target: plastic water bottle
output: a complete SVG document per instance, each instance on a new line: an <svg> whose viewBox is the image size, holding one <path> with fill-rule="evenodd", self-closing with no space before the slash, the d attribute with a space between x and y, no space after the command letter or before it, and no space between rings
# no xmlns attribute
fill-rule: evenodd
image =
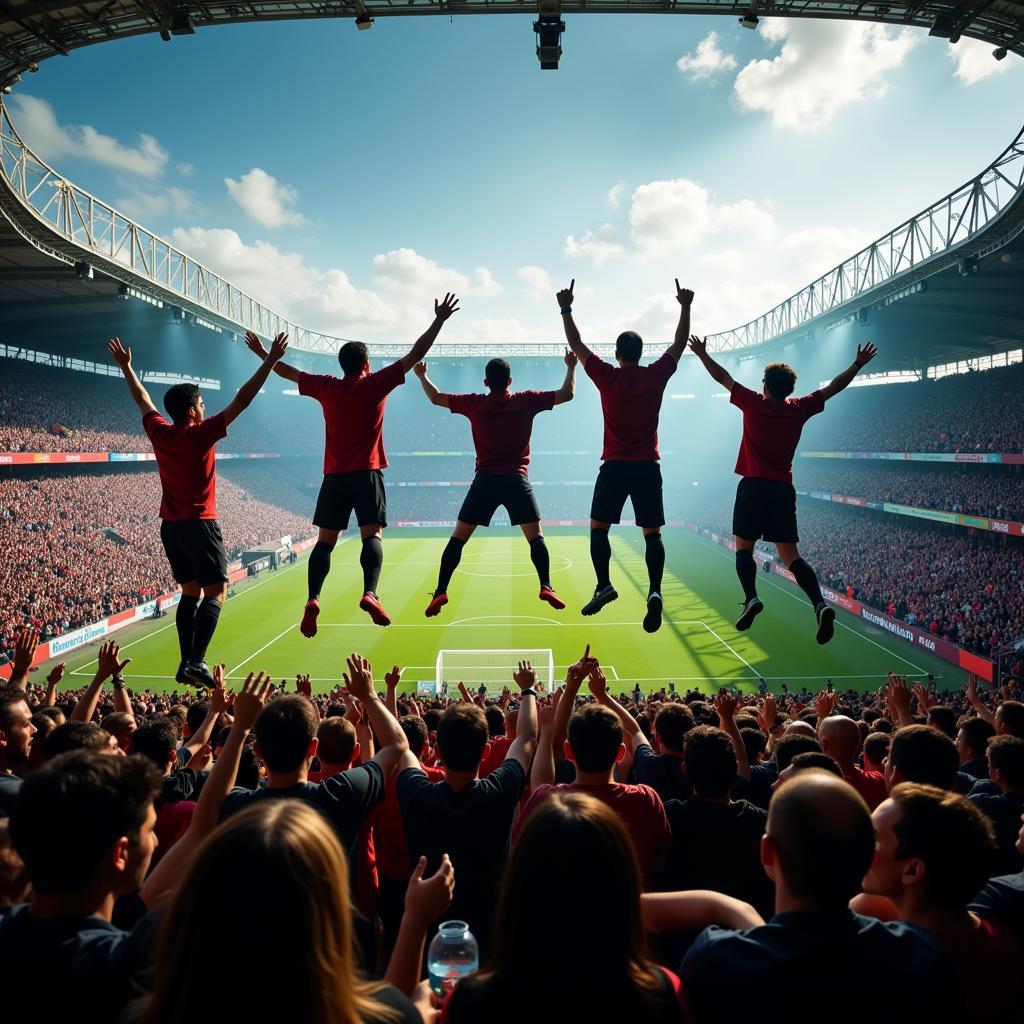
<svg viewBox="0 0 1024 1024"><path fill-rule="evenodd" d="M479 966L479 953L477 941L470 931L467 923L462 921L448 921L441 924L438 932L430 944L428 955L428 970L430 987L436 998L442 1002L461 979L475 972Z"/></svg>

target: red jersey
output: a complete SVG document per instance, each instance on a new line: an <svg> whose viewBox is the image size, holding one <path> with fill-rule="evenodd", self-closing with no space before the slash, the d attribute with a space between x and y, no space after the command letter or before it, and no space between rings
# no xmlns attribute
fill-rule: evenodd
<svg viewBox="0 0 1024 1024"><path fill-rule="evenodd" d="M450 413L466 416L470 421L476 453L476 471L500 475L519 473L526 475L530 457L530 443L533 420L538 413L551 410L554 405L555 391L525 391L512 394L461 394L448 396Z"/></svg>
<svg viewBox="0 0 1024 1024"><path fill-rule="evenodd" d="M172 521L216 519L216 489L215 444L227 435L227 426L223 412L195 424L173 425L157 412L151 410L143 418L143 427L152 445L162 485L162 497L159 514L162 519Z"/></svg>
<svg viewBox="0 0 1024 1024"><path fill-rule="evenodd" d="M505 759L514 740L506 736L502 736L490 740L490 749L485 759L481 762L478 774L480 778L484 778L496 769Z"/></svg>
<svg viewBox="0 0 1024 1024"><path fill-rule="evenodd" d="M561 791L586 793L602 801L622 819L631 836L645 881L650 881L656 861L669 853L672 841L671 830L662 800L650 786L614 783L598 785L585 785L574 783L570 785L542 786L535 789L516 824L514 836L533 809L552 792Z"/></svg>
<svg viewBox="0 0 1024 1024"><path fill-rule="evenodd" d="M392 879L409 880L413 867L407 844L396 788L398 772L393 772L387 784L383 801L375 807L368 819L374 830L374 845L376 853L376 866L380 876ZM431 783L444 781L444 770L425 766L421 768Z"/></svg>
<svg viewBox="0 0 1024 1024"><path fill-rule="evenodd" d="M888 794L883 775L876 772L863 770L854 765L850 775L844 775L844 779L860 794L867 804L870 811L874 811L888 796Z"/></svg>
<svg viewBox="0 0 1024 1024"><path fill-rule="evenodd" d="M382 441L383 416L388 394L405 381L405 373L399 361L361 378L300 373L298 383L299 394L314 398L322 405L325 421L325 442L324 473L329 474L383 469L388 465Z"/></svg>
<svg viewBox="0 0 1024 1024"><path fill-rule="evenodd" d="M664 388L677 368L676 360L667 352L651 365L615 367L592 354L583 367L600 392L604 421L603 460L628 461L651 461L659 459L657 431Z"/></svg>
<svg viewBox="0 0 1024 1024"><path fill-rule="evenodd" d="M819 389L801 398L780 400L766 397L734 382L730 398L731 403L743 411L743 435L735 472L743 477L753 477L792 483L792 461L805 421L824 410L825 400Z"/></svg>

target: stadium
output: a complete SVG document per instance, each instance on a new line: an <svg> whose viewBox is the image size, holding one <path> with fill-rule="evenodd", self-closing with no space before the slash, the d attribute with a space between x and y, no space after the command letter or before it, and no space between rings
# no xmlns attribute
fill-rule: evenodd
<svg viewBox="0 0 1024 1024"><path fill-rule="evenodd" d="M0 9L0 740L0 956L54 1021L76 1013L73 996L33 988L56 971L89 1019L167 1020L209 994L183 965L223 954L202 918L226 921L229 940L294 933L280 992L212 995L211 1013L340 1022L550 1018L726 1021L748 1008L720 997L725 978L803 986L801 1002L755 1008L771 1021L862 1017L866 1001L825 1013L841 990L805 967L824 950L868 977L901 961L912 994L880 985L881 1017L1010 1018L1024 998L1014 965L1024 944L1024 130L990 145L1021 92L1022 4L521 2L80 4L55 0ZM626 79L693 18L708 34L668 70L713 98L686 100L708 140L700 179L685 154L661 143ZM989 151L932 141L938 110L884 112L895 69L938 47L1001 108L956 129ZM150 133L145 92L122 87L213 90L223 62L223 106L202 130L180 119L171 151ZM514 982L531 967L520 943L564 904L566 990ZM265 166L325 165L317 206L250 160L246 175L214 157L258 122ZM423 116L429 92L474 109L479 166ZM892 174L842 178L834 168L857 147L891 146ZM346 101L288 127L284 95L313 96L320 77ZM608 293L669 268L631 319L608 313ZM58 118L58 95L83 85L74 116L139 132L139 146ZM585 166L639 163L649 146L666 181L623 170L597 190ZM329 245L372 256L372 276L321 268ZM264 68L280 39L294 80L239 77L242 63ZM534 266L531 205L565 245ZM587 190L606 192L602 228L579 228ZM838 100L808 99L829 74L856 80ZM336 82L323 49L348 21ZM383 142L392 116L416 163ZM563 106L537 144L526 137L551 104ZM805 189L804 228L781 233ZM588 149L572 120L612 139ZM482 239L472 253L450 255L471 227ZM4 985L10 1017L34 1004ZM229 979L252 967L234 950L224 963ZM921 182L899 178L916 145ZM739 952L746 938L765 956L753 967ZM313 944L331 947L314 970L304 961ZM587 895L618 877L604 908ZM840 229L846 204L869 224ZM232 105L267 111L234 125ZM393 233L402 214L416 248ZM860 111L829 130L844 103Z"/></svg>

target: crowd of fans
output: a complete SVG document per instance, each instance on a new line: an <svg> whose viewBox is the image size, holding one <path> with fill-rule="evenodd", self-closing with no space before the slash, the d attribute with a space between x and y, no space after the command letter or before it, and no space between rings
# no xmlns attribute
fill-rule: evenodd
<svg viewBox="0 0 1024 1024"><path fill-rule="evenodd" d="M852 388L825 415L811 419L804 430L802 448L809 450L980 453L1019 453L1024 451L1024 421L1016 412L1024 386L1024 363L1008 367L948 376L940 379L897 385Z"/></svg>
<svg viewBox="0 0 1024 1024"><path fill-rule="evenodd" d="M976 467L952 466L945 469L920 468L901 465L878 465L846 464L841 467L831 464L823 465L813 460L802 460L796 471L800 488L829 492L932 509L1007 520L1024 521L1024 475L1013 470L985 471Z"/></svg>
<svg viewBox="0 0 1024 1024"><path fill-rule="evenodd" d="M772 1024L861 1019L867 999L878 1022L1009 1020L1019 1012L1024 931L1024 713L1015 682L994 693L976 684L949 693L893 675L877 693L784 691L774 695L613 692L589 646L554 693L541 691L529 662L510 668L507 688L489 697L452 684L450 698L404 693L398 665L379 678L365 659L351 655L340 689L314 695L308 676L278 683L252 674L231 694L220 665L213 692L163 695L133 688L116 643L102 645L91 684L63 691L61 665L37 685L27 681L34 639L27 637L0 702L0 960L12 980L1 999L10 1019L28 1019L43 998L50 1019L170 1021L201 1009L214 1019L286 1019L325 1024L627 1020L697 1024L732 1021L747 1010ZM424 948L443 920L465 920L479 945L479 962L425 978ZM844 1008L843 978L865 994ZM275 976L264 985L250 978L256 962Z"/></svg>
<svg viewBox="0 0 1024 1024"><path fill-rule="evenodd" d="M149 470L136 472L84 472L7 478L0 490L0 652L9 651L23 625L32 625L47 639L137 605L174 588L160 540L158 512L161 492L158 473ZM218 486L218 513L229 554L235 558L241 551L290 534L296 541L311 535L311 500L278 471L259 465L246 465L222 471Z"/></svg>

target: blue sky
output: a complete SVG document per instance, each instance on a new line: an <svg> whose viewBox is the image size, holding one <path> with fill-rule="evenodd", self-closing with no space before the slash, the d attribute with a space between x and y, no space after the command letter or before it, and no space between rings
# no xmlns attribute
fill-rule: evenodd
<svg viewBox="0 0 1024 1024"><path fill-rule="evenodd" d="M261 299L312 328L369 340L402 340L423 328L432 296L452 287L463 295L463 310L445 332L449 340L553 340L561 336L552 290L576 276L578 318L586 336L600 341L629 325L655 342L669 338L674 322L673 276L697 289L693 326L709 333L750 319L973 174L1000 151L1020 127L1024 77L1018 57L995 63L989 47L964 38L955 48L922 32L856 24L763 19L757 32L742 30L732 18L570 16L559 71L539 71L529 17L380 18L372 31L359 34L347 19L209 29L165 44L153 36L98 46L47 62L12 95L12 114L23 135L61 172L172 240Z"/></svg>

